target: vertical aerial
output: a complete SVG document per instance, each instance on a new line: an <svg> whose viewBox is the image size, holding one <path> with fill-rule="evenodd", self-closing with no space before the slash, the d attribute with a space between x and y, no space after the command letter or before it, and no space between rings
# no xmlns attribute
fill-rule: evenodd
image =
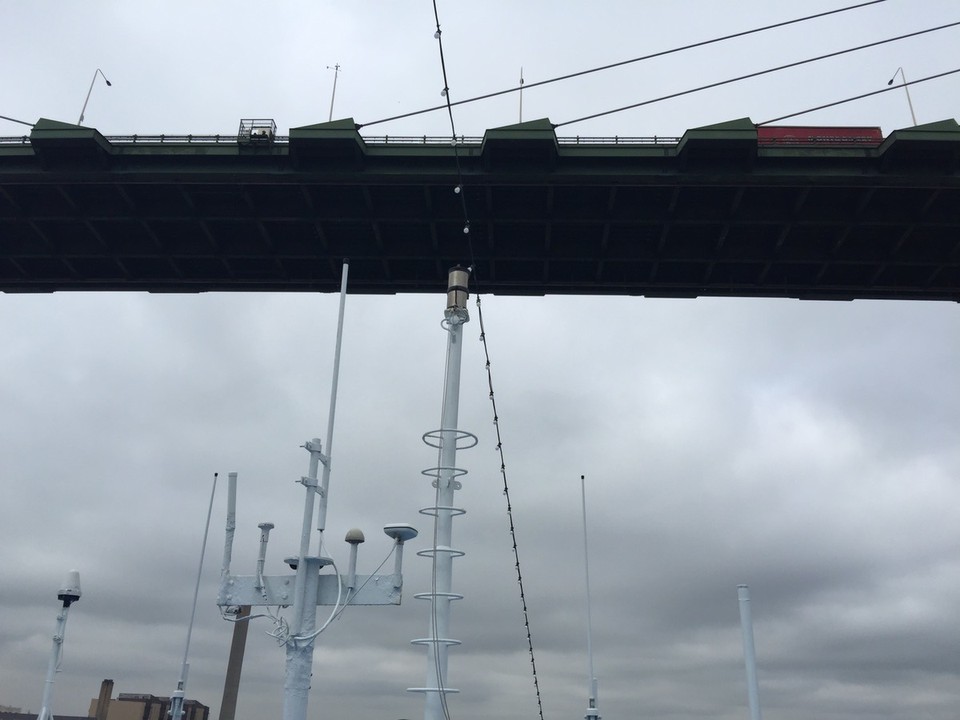
<svg viewBox="0 0 960 720"><path fill-rule="evenodd" d="M588 666L588 706L585 716L585 720L600 720L597 702L597 679L594 672L592 641L592 625L590 593L589 562L587 532L585 490L585 477L581 475L582 512L583 520L585 578L586 594L587 644Z"/></svg>
<svg viewBox="0 0 960 720"><path fill-rule="evenodd" d="M448 648L461 643L449 635L450 603L464 596L452 591L453 559L465 553L452 547L452 522L454 517L464 514L465 510L454 505L454 492L462 487L458 478L466 474L465 470L456 467L456 450L472 447L478 442L475 435L458 429L458 418L463 325L470 320L467 308L469 270L455 266L449 273L446 308L442 325L447 333L447 352L440 429L425 433L422 438L426 444L437 449L438 459L436 466L423 471L424 475L434 478L435 500L433 505L424 508L419 512L434 518L433 541L431 548L420 551L417 555L432 558L431 590L414 595L430 601L430 617L427 637L412 640L413 644L425 645L427 649L426 685L408 691L425 693L424 720L443 720L449 717L446 694L459 692L448 686Z"/></svg>
<svg viewBox="0 0 960 720"><path fill-rule="evenodd" d="M66 580L58 593L58 599L63 603L57 617L57 621L44 689L40 713L38 715L38 720L53 720L52 709L53 687L55 676L58 671L62 655L65 630L69 609L72 603L78 601L82 594L81 592L78 571L73 570L68 573Z"/></svg>
<svg viewBox="0 0 960 720"><path fill-rule="evenodd" d="M756 672L756 663L749 587L745 585L738 585L738 594L742 636L747 683L749 707L751 720L762 720L759 702L758 682Z"/></svg>

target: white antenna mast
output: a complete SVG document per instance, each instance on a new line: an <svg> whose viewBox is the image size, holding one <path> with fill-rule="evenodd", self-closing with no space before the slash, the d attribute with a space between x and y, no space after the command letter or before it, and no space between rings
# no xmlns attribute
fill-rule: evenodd
<svg viewBox="0 0 960 720"><path fill-rule="evenodd" d="M66 625L69 609L72 603L78 601L82 594L80 587L79 572L75 570L70 570L67 575L65 582L58 592L58 599L63 603L57 617L57 621L44 689L41 710L38 716L38 720L53 720L52 709L53 687L55 676L59 669L62 653Z"/></svg>
<svg viewBox="0 0 960 720"><path fill-rule="evenodd" d="M268 576L263 573L271 523L260 523L260 546L255 575L239 576L231 574L232 545L235 526L236 488L237 473L229 474L226 537L218 601L224 615L244 606L293 606L292 619L288 622L275 618L276 630L272 634L286 650L283 720L306 720L308 698L311 682L315 639L338 617L347 604L368 605L400 604L402 585L401 563L403 543L417 536L417 531L407 524L392 524L384 526L384 533L394 541L395 565L392 575L355 575L357 545L363 540L361 531L351 530L346 537L350 547L350 574L347 578L340 574L333 559L322 554L328 495L332 445L348 267L344 260L327 437L326 454L318 437L303 444L310 456L307 475L299 478L305 492L299 553L284 560L295 572L295 576ZM318 502L317 525L319 539L317 555L310 555L315 498ZM333 606L331 613L320 627L316 626L317 605ZM319 574L325 566L332 566L334 574ZM245 621L267 614L256 614L236 621ZM322 480L318 475L323 464Z"/></svg>
<svg viewBox="0 0 960 720"><path fill-rule="evenodd" d="M747 683L749 707L751 720L762 720L759 702L759 692L756 668L756 660L753 630L751 604L749 586L742 584L737 586L741 623L742 639Z"/></svg>
<svg viewBox="0 0 960 720"><path fill-rule="evenodd" d="M584 560L586 591L587 637L588 671L588 681L589 685L588 706L585 716L585 720L600 720L597 703L597 679L594 673L594 669L592 645L592 627L590 593L589 562L587 534L585 490L585 477L581 474L582 505L584 540Z"/></svg>
<svg viewBox="0 0 960 720"><path fill-rule="evenodd" d="M335 96L336 90L337 80L340 70L340 66L338 62L333 66L327 66L327 69L333 69L335 73L328 118L328 122L332 120L334 105Z"/></svg>

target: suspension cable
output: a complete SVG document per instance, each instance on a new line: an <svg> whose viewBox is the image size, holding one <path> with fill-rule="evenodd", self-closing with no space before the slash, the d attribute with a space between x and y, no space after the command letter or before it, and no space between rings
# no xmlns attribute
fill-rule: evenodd
<svg viewBox="0 0 960 720"><path fill-rule="evenodd" d="M632 109L726 85L814 62L905 39L914 37L960 25L960 21L950 23L882 40L790 63L689 89L632 104L558 123L552 126L556 128L621 112Z"/></svg>
<svg viewBox="0 0 960 720"><path fill-rule="evenodd" d="M480 327L480 339L483 344L489 392L497 438L496 447L500 457L500 469L507 506L507 512L528 647L539 716L539 720L544 720L543 708L529 618L529 610L526 601L511 503L498 416L494 394L490 359L482 313L480 281L476 276L476 266L462 169L458 148L453 106L471 101L451 102L442 41L442 34L436 0L433 0L434 17L436 22L435 40L437 40L443 77L443 95L447 103L439 108L447 108L455 159L458 183L454 190L460 197L464 222L463 231L466 237L471 264L470 270L476 288L478 319ZM450 718L439 670L436 674L440 680L440 696L445 719ZM432 628L437 627L435 614L431 619ZM434 560L434 576L436 571Z"/></svg>
<svg viewBox="0 0 960 720"><path fill-rule="evenodd" d="M897 91L904 87L921 83L940 78L960 72L960 68L947 71L890 87L886 87L882 89L858 95L837 101L763 121L756 126L765 125L782 120L791 118L828 108L844 104L883 93Z"/></svg>
<svg viewBox="0 0 960 720"><path fill-rule="evenodd" d="M540 81L489 93L450 103L448 94L446 103L436 106L356 125L357 129L438 111L456 106L493 98L527 89L543 86L664 56L754 34L881 3L888 0L871 0L849 6L776 23L666 50Z"/></svg>

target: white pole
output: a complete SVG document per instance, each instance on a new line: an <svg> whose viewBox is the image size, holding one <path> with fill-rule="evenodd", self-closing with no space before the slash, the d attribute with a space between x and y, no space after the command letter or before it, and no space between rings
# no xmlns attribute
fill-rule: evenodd
<svg viewBox="0 0 960 720"><path fill-rule="evenodd" d="M328 422L326 456L321 451L321 441L316 437L304 445L310 454L308 475L302 479L306 492L303 515L300 546L294 591L293 617L290 624L291 632L286 641L285 687L283 720L306 720L315 639L312 635L316 624L316 617L320 568L322 567L322 550L330 472L331 454L340 358L348 266L345 260L343 267L334 367ZM314 497L320 494L317 526L320 551L317 558L309 556L314 507ZM323 463L323 481L318 479L318 472Z"/></svg>
<svg viewBox="0 0 960 720"><path fill-rule="evenodd" d="M520 70L519 91L519 122L522 123L523 111L523 106L522 102L524 81L523 74L523 69L521 66Z"/></svg>
<svg viewBox="0 0 960 720"><path fill-rule="evenodd" d="M756 669L756 663L749 587L745 585L738 585L738 593L743 647L745 663L749 706L751 720L762 720L759 702L759 693Z"/></svg>
<svg viewBox="0 0 960 720"><path fill-rule="evenodd" d="M592 624L590 594L589 563L587 532L585 490L585 478L581 475L582 504L584 547L584 560L586 591L587 637L588 671L588 707L584 720L599 720L597 705L597 681L594 671L592 644Z"/></svg>
<svg viewBox="0 0 960 720"><path fill-rule="evenodd" d="M51 720L52 714L53 686L62 650L62 646L69 607L69 603L64 603L57 617L57 622L53 642L45 683L41 710L37 720Z"/></svg>
<svg viewBox="0 0 960 720"><path fill-rule="evenodd" d="M328 122L332 120L334 105L335 96L337 81L337 77L339 73L340 67L338 63L333 67L327 66L327 69L335 69L335 76L333 86L329 111Z"/></svg>
<svg viewBox="0 0 960 720"><path fill-rule="evenodd" d="M322 481L321 485L322 489L319 505L317 528L319 532L319 544L322 545L325 526L330 475L331 471L333 432L336 410L344 317L349 265L348 260L343 260L342 273L334 360L330 399L329 404L326 440L326 455L323 461Z"/></svg>
<svg viewBox="0 0 960 720"><path fill-rule="evenodd" d="M430 598L431 606L429 633L427 643L427 676L425 688L425 720L444 720L448 715L446 708L446 694L453 691L448 687L447 673L449 645L455 643L449 636L450 604L457 595L452 592L452 573L454 556L462 554L452 548L452 521L456 511L453 504L455 491L460 485L455 472L458 437L458 418L463 325L470 320L466 307L468 272L460 267L450 270L444 326L447 331L447 354L439 439L439 457L436 494L434 545L432 550L433 566Z"/></svg>
<svg viewBox="0 0 960 720"><path fill-rule="evenodd" d="M59 669L65 633L65 629L70 605L81 598L81 594L78 571L72 570L67 574L67 578L63 586L58 593L58 599L62 601L62 606L57 618L51 653L44 688L40 712L37 720L52 720L53 687L55 676Z"/></svg>
<svg viewBox="0 0 960 720"><path fill-rule="evenodd" d="M283 720L305 720L312 665L314 639L300 641L295 638L304 635L305 627L315 626L316 606L316 593L312 598L308 597L307 588L310 584L310 572L318 572L318 565L309 561L309 548L312 525L314 500L319 485L317 476L321 455L321 443L317 437L305 444L310 454L308 475L302 479L305 489L305 495L300 545L294 590L293 617L290 624L291 633L286 642L286 653ZM311 616L313 621L304 619Z"/></svg>
<svg viewBox="0 0 960 720"><path fill-rule="evenodd" d="M196 610L204 558L217 483L218 473L214 473L214 476L199 561L192 608L187 634L181 670L176 689L171 695L170 710L171 720L180 720L182 716L186 685L189 668L188 659L193 626L195 621Z"/></svg>
<svg viewBox="0 0 960 720"><path fill-rule="evenodd" d="M230 572L230 566L232 559L232 550L233 542L236 526L236 501L237 479L238 475L235 471L228 474L228 502L225 531L225 541L222 568L221 569L221 578L228 576Z"/></svg>

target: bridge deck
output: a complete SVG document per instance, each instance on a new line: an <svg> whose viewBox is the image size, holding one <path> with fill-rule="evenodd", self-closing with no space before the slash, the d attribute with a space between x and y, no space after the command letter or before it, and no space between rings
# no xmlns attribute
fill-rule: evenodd
<svg viewBox="0 0 960 720"><path fill-rule="evenodd" d="M185 137L105 138L97 130L40 120L28 138L0 143L0 290L17 293L65 290L134 290L181 292L237 290L336 291L343 257L351 260L351 288L362 293L436 292L451 265L474 263L481 291L505 294L611 294L686 297L707 295L960 300L960 128L954 120L896 131L879 144L832 142L758 144L757 129L748 119L689 131L681 139L558 139L547 120L490 130L480 139L461 139L456 148L464 182L463 196L454 193L458 180L453 144L412 138L363 140L350 120L292 129L288 138ZM465 200L471 231L465 235L461 197Z"/></svg>

